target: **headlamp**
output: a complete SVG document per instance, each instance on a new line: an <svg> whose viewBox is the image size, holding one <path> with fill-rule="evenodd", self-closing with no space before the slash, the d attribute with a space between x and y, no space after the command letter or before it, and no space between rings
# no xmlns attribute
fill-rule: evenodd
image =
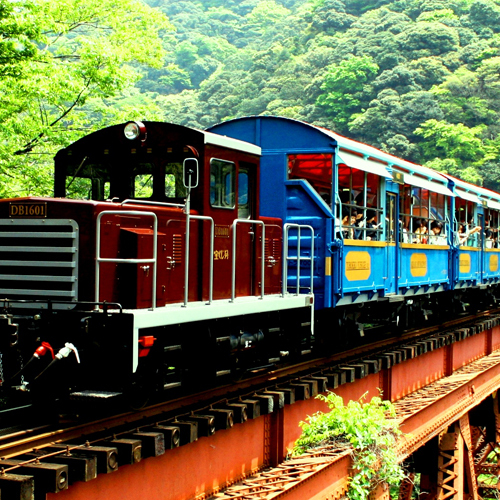
<svg viewBox="0 0 500 500"><path fill-rule="evenodd" d="M125 125L124 130L124 134L127 139L131 140L140 139L143 143L146 139L146 127L142 122L138 121L130 121Z"/></svg>

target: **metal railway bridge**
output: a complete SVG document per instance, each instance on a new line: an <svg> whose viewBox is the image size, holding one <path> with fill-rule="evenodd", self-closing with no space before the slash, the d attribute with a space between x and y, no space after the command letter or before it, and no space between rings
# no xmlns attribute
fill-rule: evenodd
<svg viewBox="0 0 500 500"><path fill-rule="evenodd" d="M358 399L363 395L376 396L382 388L384 398L394 402L404 435L399 444L401 455L410 465L409 479L401 486L399 497L404 500L412 495L412 473L420 474L420 496L423 500L497 497L496 487L481 484L482 475L499 476L499 466L488 458L496 445L500 428L496 392L500 387L500 318L494 317L476 326L445 334L439 334L430 339L387 352L375 363L347 365L336 371L284 390L268 391L266 407L262 415L186 445L167 450L163 455L143 460L136 464L121 466L114 472L100 475L93 481L75 483L68 489L55 494L48 493L45 500L205 500L214 496L218 500L264 498L269 499L304 500L337 499L346 494L351 460L347 449L322 448L296 459L286 460L287 452L301 433L298 423L316 411L327 409L324 403L311 396L327 387L345 399ZM390 497L387 488L381 487L371 495L374 499Z"/></svg>

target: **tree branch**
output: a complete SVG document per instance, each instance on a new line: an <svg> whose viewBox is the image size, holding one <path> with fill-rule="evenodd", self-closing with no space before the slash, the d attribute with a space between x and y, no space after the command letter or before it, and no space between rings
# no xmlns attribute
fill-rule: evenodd
<svg viewBox="0 0 500 500"><path fill-rule="evenodd" d="M81 90L76 98L72 104L57 118L53 122L48 125L49 128L55 125L65 117L78 105L81 100L83 93L89 88L91 81L89 80ZM26 144L23 149L17 150L13 155L22 155L31 152L33 148L40 140L45 134L44 132L40 132L38 135L27 143Z"/></svg>

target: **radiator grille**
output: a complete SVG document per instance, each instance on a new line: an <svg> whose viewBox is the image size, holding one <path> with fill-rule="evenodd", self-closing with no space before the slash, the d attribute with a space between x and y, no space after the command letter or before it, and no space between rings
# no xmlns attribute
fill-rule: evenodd
<svg viewBox="0 0 500 500"><path fill-rule="evenodd" d="M78 225L75 220L25 219L0 219L0 299L23 300L31 301L33 300L76 301L78 297ZM32 307L27 303L13 302L12 307ZM67 304L56 304L52 307L59 309L68 308Z"/></svg>

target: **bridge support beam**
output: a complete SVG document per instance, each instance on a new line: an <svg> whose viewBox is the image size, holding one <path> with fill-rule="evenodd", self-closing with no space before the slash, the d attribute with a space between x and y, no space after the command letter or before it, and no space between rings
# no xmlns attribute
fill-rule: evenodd
<svg viewBox="0 0 500 500"><path fill-rule="evenodd" d="M463 439L460 433L459 426L456 424L452 426L452 432L444 432L439 435L438 440L439 445L438 458L437 489L436 500L446 500L450 499L457 500L463 500L463 492L464 478L462 472L464 468L463 451Z"/></svg>

